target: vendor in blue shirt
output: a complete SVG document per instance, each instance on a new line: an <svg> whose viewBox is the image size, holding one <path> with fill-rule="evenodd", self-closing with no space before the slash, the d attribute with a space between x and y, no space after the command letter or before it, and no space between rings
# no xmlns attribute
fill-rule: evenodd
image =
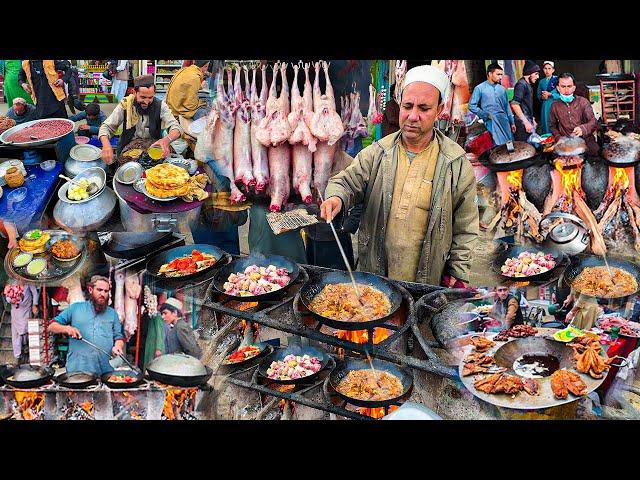
<svg viewBox="0 0 640 480"><path fill-rule="evenodd" d="M88 137L97 136L101 125L106 118L105 113L101 112L99 104L95 103L89 103L86 107L85 111L69 117L70 120L75 121L86 120L86 125L80 125L78 128L78 134L88 136Z"/></svg>
<svg viewBox="0 0 640 480"><path fill-rule="evenodd" d="M36 114L35 116L36 107L27 103L26 100L20 97L13 98L12 106L7 112L7 117L14 120L17 125L27 122L31 121L36 120Z"/></svg>
<svg viewBox="0 0 640 480"><path fill-rule="evenodd" d="M88 285L89 301L73 303L63 312L54 318L50 325L49 330L55 334L65 334L70 337L66 368L68 373L78 372L82 371L99 375L110 372L114 370L109 362L110 358L78 339L84 338L106 351L111 351L114 356L123 354L124 342L124 337L118 315L114 309L108 306L110 287L109 279L95 274Z"/></svg>

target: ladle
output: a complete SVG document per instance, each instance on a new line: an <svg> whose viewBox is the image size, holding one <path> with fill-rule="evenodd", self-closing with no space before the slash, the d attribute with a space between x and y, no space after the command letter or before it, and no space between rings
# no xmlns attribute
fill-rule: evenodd
<svg viewBox="0 0 640 480"><path fill-rule="evenodd" d="M84 342L100 352L108 356L110 359L109 363L114 369L121 365L117 362L111 363L117 358L121 358L124 362L126 364L133 370L138 371L139 369L132 364L122 355L115 356L111 354L94 344L82 337L80 337L79 340Z"/></svg>

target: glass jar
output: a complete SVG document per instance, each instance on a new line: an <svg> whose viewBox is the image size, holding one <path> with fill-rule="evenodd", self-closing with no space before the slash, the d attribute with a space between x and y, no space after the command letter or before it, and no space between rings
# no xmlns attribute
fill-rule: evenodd
<svg viewBox="0 0 640 480"><path fill-rule="evenodd" d="M14 166L9 168L6 172L5 176L5 180L8 186L12 188L20 187L24 184L25 180L23 175L21 171Z"/></svg>

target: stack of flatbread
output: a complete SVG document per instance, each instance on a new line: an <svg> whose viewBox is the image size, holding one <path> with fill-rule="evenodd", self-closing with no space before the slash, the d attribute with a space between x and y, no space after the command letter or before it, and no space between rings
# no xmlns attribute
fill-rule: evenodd
<svg viewBox="0 0 640 480"><path fill-rule="evenodd" d="M21 251L35 254L44 252L46 249L46 244L50 237L49 233L41 233L39 237L37 238L30 239L25 236L18 241L18 245Z"/></svg>
<svg viewBox="0 0 640 480"><path fill-rule="evenodd" d="M181 197L187 195L190 191L192 187L189 174L185 169L168 163L163 163L146 170L145 186L147 191L152 195L160 198L175 197Z"/></svg>

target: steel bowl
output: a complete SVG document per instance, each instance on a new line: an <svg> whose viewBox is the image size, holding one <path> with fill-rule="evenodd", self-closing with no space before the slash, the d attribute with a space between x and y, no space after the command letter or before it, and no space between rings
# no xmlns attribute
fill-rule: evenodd
<svg viewBox="0 0 640 480"><path fill-rule="evenodd" d="M36 146L54 142L72 132L75 127L75 123L69 119L61 118L50 118L46 119L41 119L23 123L15 126L7 130L0 135L0 141L6 144L22 146ZM63 134L53 137L41 140L34 140L27 142L14 142L7 140L12 134L46 120L56 120L68 123L69 130Z"/></svg>
<svg viewBox="0 0 640 480"><path fill-rule="evenodd" d="M100 178L98 191L83 200L72 200L68 198L67 194L71 184L70 182L66 182L58 191L58 196L61 201L72 204L78 204L88 202L99 196L104 190L106 183L106 172L100 167L90 167L77 174L74 178L74 180L78 181L83 178L89 179L91 177L98 177Z"/></svg>
<svg viewBox="0 0 640 480"><path fill-rule="evenodd" d="M45 161L40 164L40 168L45 171L50 171L54 169L56 165L56 161L54 160L49 160Z"/></svg>
<svg viewBox="0 0 640 480"><path fill-rule="evenodd" d="M23 201L26 197L27 193L27 188L25 187L21 187L14 190L12 191L8 194L7 199L8 202L19 202Z"/></svg>
<svg viewBox="0 0 640 480"><path fill-rule="evenodd" d="M143 167L138 163L134 161L126 163L119 167L115 174L115 179L119 182L123 184L129 185L133 184L141 178L144 171Z"/></svg>
<svg viewBox="0 0 640 480"><path fill-rule="evenodd" d="M76 142L76 144L85 144L89 143L90 139L89 137L83 136L76 136L75 140Z"/></svg>
<svg viewBox="0 0 640 480"><path fill-rule="evenodd" d="M56 260L62 262L70 262L75 260L79 258L82 254L84 247L84 243L77 237L73 235L67 234L62 234L60 235L52 235L50 239L47 241L46 246L47 251L50 252L52 257ZM64 240L68 240L74 243L78 250L78 254L71 258L63 258L55 256L51 251L52 246L59 241L63 241Z"/></svg>

